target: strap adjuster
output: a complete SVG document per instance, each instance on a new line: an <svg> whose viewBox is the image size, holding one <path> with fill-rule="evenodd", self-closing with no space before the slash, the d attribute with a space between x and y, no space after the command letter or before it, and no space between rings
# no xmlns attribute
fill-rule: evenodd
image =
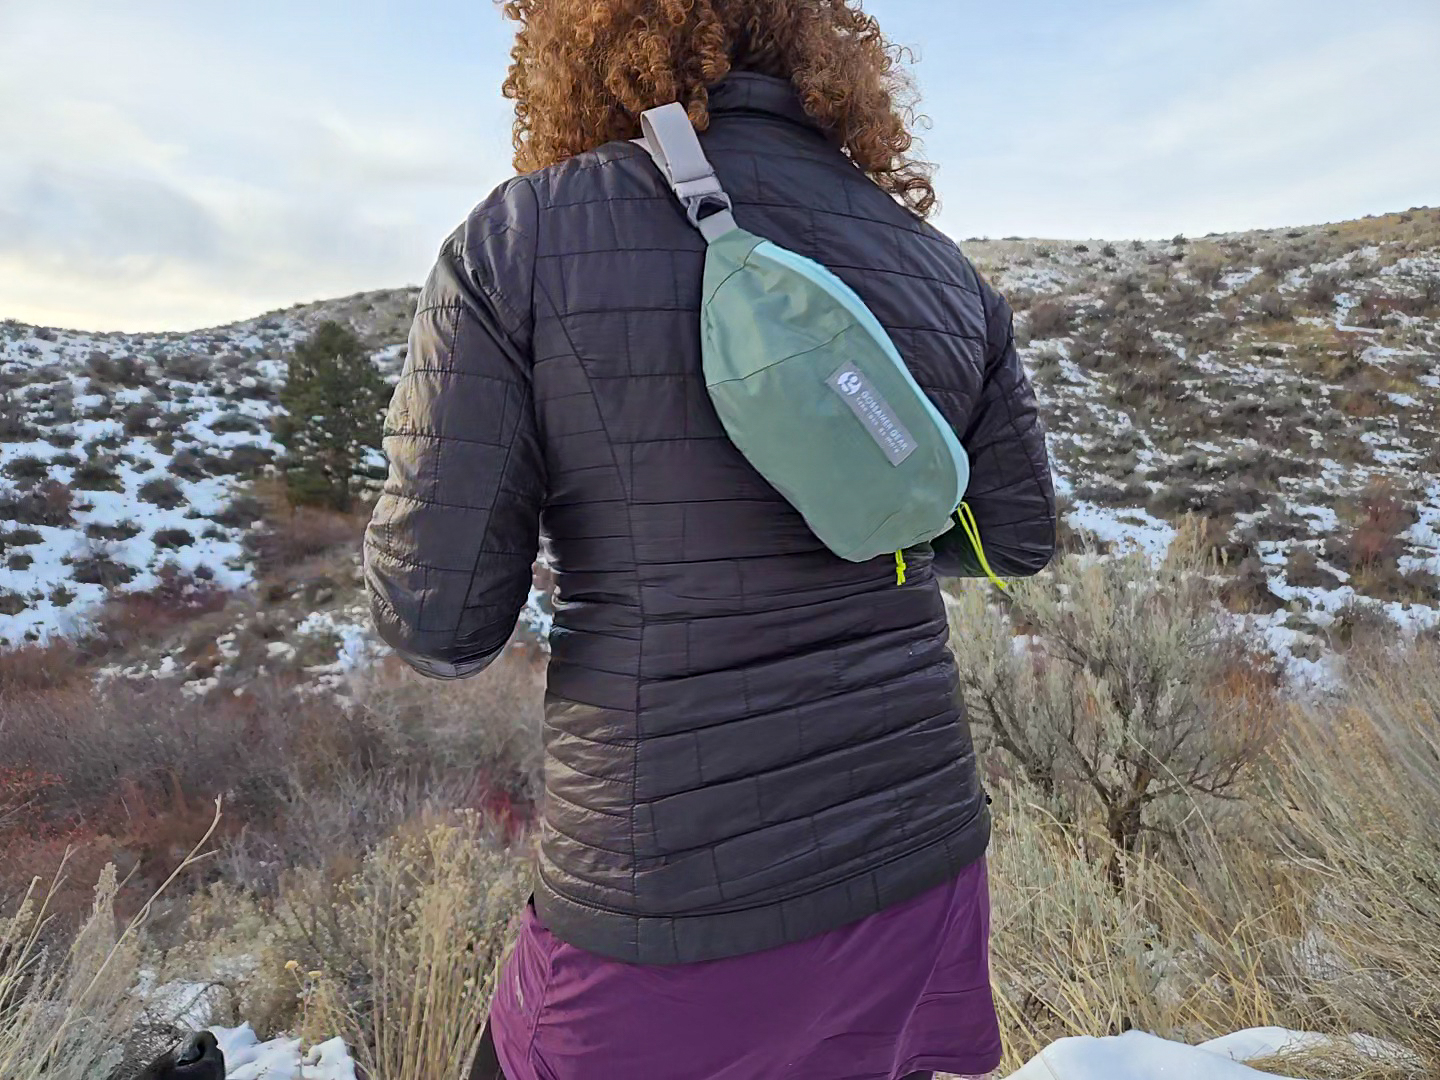
<svg viewBox="0 0 1440 1080"><path fill-rule="evenodd" d="M715 213L733 211L733 205L730 196L722 190L716 190L702 195L686 198L684 204L688 218L693 225L699 228L702 222Z"/></svg>

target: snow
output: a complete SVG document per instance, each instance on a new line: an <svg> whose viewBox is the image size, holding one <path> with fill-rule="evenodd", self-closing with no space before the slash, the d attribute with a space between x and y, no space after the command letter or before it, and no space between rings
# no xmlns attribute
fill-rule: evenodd
<svg viewBox="0 0 1440 1080"><path fill-rule="evenodd" d="M338 617L332 612L313 612L296 627L296 634L313 637L331 636L338 640L338 652L332 664L310 669L312 672L341 673L352 671L368 663L384 649L374 638L367 609L362 604L345 617Z"/></svg>
<svg viewBox="0 0 1440 1080"><path fill-rule="evenodd" d="M1222 1054L1161 1039L1152 1035L1132 1031L1118 1036L1100 1037L1079 1036L1060 1040L1043 1051L1011 1076L1009 1080L1176 1080L1256 1080L1264 1075Z"/></svg>
<svg viewBox="0 0 1440 1080"><path fill-rule="evenodd" d="M209 1023L220 993L219 988L210 984L185 981L175 981L157 985L156 971L143 968L138 974L138 982L134 993L145 1002L145 1011L148 1017L157 1023L177 1025L184 1028L199 1028Z"/></svg>
<svg viewBox="0 0 1440 1080"><path fill-rule="evenodd" d="M1321 1053L1331 1049L1375 1061L1385 1061L1406 1066L1415 1064L1413 1056L1393 1043L1358 1035L1343 1039L1274 1027L1250 1029L1191 1046L1136 1031L1110 1037L1071 1037L1052 1044L1011 1076L1007 1080L1262 1080L1277 1075L1258 1071L1243 1063L1301 1053Z"/></svg>
<svg viewBox="0 0 1440 1080"><path fill-rule="evenodd" d="M1339 689L1342 684L1341 666L1337 657L1324 648L1318 637L1287 625L1288 612L1282 610L1266 615L1234 616L1254 635L1257 641L1276 661L1292 689L1301 694L1315 693L1322 694ZM1298 654L1301 649L1320 652L1317 659Z"/></svg>
<svg viewBox="0 0 1440 1080"><path fill-rule="evenodd" d="M1088 533L1098 540L1113 546L1117 553L1142 553L1157 563L1164 559L1176 534L1173 526L1141 509L1103 507L1089 502L1077 501L1067 517L1070 526L1078 531Z"/></svg>
<svg viewBox="0 0 1440 1080"><path fill-rule="evenodd" d="M357 1080L354 1063L343 1040L333 1037L304 1050L300 1039L281 1036L262 1042L248 1022L236 1027L209 1026L225 1056L227 1080ZM135 993L145 1001L145 1013L154 1022L193 1030L208 1026L219 995L216 987L203 983L176 981L157 985L156 973L149 969L140 971Z"/></svg>
<svg viewBox="0 0 1440 1080"><path fill-rule="evenodd" d="M320 1043L304 1051L300 1039L281 1037L262 1042L248 1023L235 1028L211 1027L225 1057L228 1080L357 1080L354 1062L342 1040L336 1037Z"/></svg>
<svg viewBox="0 0 1440 1080"><path fill-rule="evenodd" d="M1220 282L1226 291L1234 291L1247 285L1263 273L1262 267L1253 266L1241 271L1227 273L1221 277Z"/></svg>
<svg viewBox="0 0 1440 1080"><path fill-rule="evenodd" d="M1418 519L1401 537L1411 546L1412 551L1419 551L1423 554L1410 554L1402 556L1399 561L1402 572L1425 571L1440 577L1440 478L1431 482L1417 509Z"/></svg>
<svg viewBox="0 0 1440 1080"><path fill-rule="evenodd" d="M244 543L249 525L223 525L213 520L254 476L257 461L279 449L270 429L280 409L274 398L286 371L285 352L304 339L318 317L350 318L363 333L366 319L388 319L387 332L397 331L414 300L410 290L359 297L187 334L103 334L32 327L0 320L0 375L12 376L4 394L21 404L26 425L17 437L0 443L0 468L31 457L41 464L39 479L0 471L0 498L26 494L42 479L72 486L73 522L62 526L36 526L39 542L0 541L0 598L25 605L16 614L0 615L0 648L83 633L108 594L102 586L75 582L72 559L100 552L133 574L117 591L140 592L155 588L166 565L203 578L222 590L244 589L254 580L254 566ZM75 487L77 468L99 458L110 467L101 491ZM145 500L140 491L153 480L172 481L179 493L171 510ZM392 340L373 354L382 369L397 369L406 346ZM127 539L99 543L89 537L122 525L137 530ZM223 463L238 451L252 452L235 476ZM171 530L165 547L154 543L156 531ZM0 538L18 524L0 520Z"/></svg>

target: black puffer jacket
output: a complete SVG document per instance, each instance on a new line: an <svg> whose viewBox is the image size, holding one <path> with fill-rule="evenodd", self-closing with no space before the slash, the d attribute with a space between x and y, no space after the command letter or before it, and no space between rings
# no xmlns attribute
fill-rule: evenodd
<svg viewBox="0 0 1440 1080"><path fill-rule="evenodd" d="M667 965L758 951L843 926L944 882L985 852L990 824L947 641L947 614L934 573L975 573L974 563L950 540L909 554L909 582L897 587L893 559L853 565L832 556L727 440L701 380L697 319L704 246L643 150L621 142L503 185L449 240L423 293L386 431L391 475L367 537L367 576L380 633L428 674L458 677L480 669L504 647L527 596L541 522L552 544L559 591L548 682L545 826L536 907L553 933L574 945L624 961ZM1037 572L1051 557L1055 507L1037 406L1012 344L1009 310L952 243L885 196L811 125L785 82L736 74L714 89L706 148L745 228L829 265L868 302L973 457L970 501L999 574Z"/></svg>

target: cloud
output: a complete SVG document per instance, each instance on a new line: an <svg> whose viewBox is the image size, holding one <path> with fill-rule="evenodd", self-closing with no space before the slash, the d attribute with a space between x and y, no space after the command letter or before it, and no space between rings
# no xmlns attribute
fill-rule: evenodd
<svg viewBox="0 0 1440 1080"><path fill-rule="evenodd" d="M1358 26L1351 10L1322 0L1311 3L1209 0L1176 5L1142 17L1098 25L1050 62L1051 98L1008 114L1002 91L971 106L998 111L1000 118L967 147L933 146L951 167L942 171L942 194L949 195L946 219L967 233L1129 237L1295 224L1408 206L1434 197L1434 177L1440 176L1440 131L1422 118L1440 108L1440 71L1431 61L1440 51L1440 12L1410 5L1373 6Z"/></svg>
<svg viewBox="0 0 1440 1080"><path fill-rule="evenodd" d="M186 0L0 0L0 317L105 329L188 329L306 300L422 280L444 235L509 171L509 108L497 91L504 59L502 24L477 22L473 0L436 0L419 13L398 4L365 6L364 18L342 0L219 8ZM877 0L871 5L898 39L921 41L920 85L933 123L925 151L941 165L942 226L958 235L1157 236L1332 220L1432 201L1440 168L1440 94L1440 11L1431 0L1390 0L1357 10L1336 0L1128 0L1080 6L1049 0L976 8L963 19L935 20L936 0ZM396 32L418 18L410 38Z"/></svg>
<svg viewBox="0 0 1440 1080"><path fill-rule="evenodd" d="M399 94L379 101L346 85L326 85L323 72L287 56L245 56L157 19L115 17L97 9L68 40L64 80L46 77L54 52L32 46L53 39L60 15L36 8L20 34L0 40L0 144L9 150L0 161L0 316L105 329L178 329L246 316L298 301L422 280L444 236L510 169L493 151L503 141L503 113L459 101L419 112Z"/></svg>
<svg viewBox="0 0 1440 1080"><path fill-rule="evenodd" d="M195 263L212 259L220 252L220 228L213 216L190 195L162 181L146 177L119 176L87 170L37 166L6 194L7 211L0 212L0 245L32 257L68 261L91 260L103 271L116 261L173 257Z"/></svg>

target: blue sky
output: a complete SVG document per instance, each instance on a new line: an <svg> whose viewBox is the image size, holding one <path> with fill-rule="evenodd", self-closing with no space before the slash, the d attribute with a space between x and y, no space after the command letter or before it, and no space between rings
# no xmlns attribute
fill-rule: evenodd
<svg viewBox="0 0 1440 1080"><path fill-rule="evenodd" d="M509 171L509 107L498 95L512 29L486 0L0 0L0 317L94 329L185 329L227 321L291 303L422 280L443 236ZM869 0L891 38L915 48L927 156L939 165L940 226L956 236L1147 237L1328 221L1440 202L1440 7L1436 0L1009 0Z"/></svg>

